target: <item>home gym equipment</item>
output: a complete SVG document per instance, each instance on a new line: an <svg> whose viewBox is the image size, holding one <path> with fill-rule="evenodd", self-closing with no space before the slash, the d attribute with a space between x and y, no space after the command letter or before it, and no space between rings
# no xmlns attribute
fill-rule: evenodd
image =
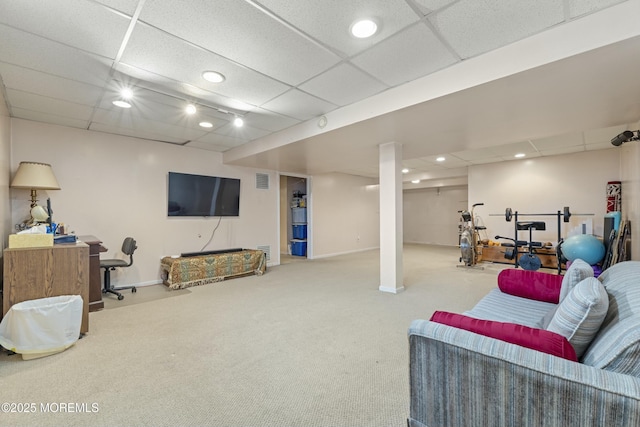
<svg viewBox="0 0 640 427"><path fill-rule="evenodd" d="M605 254L605 247L603 243L593 235L585 234L581 234L571 236L565 239L562 245L562 253L568 261L573 261L576 259L581 259L590 265L594 265L601 261Z"/></svg>
<svg viewBox="0 0 640 427"><path fill-rule="evenodd" d="M477 203L472 205L471 211L465 210L458 212L461 214L462 220L460 239L461 256L459 260L465 264L457 267L467 267L484 268L476 266L479 257L478 248L479 235L477 231L487 229L483 226L477 226L474 214L474 208L477 206L483 206L485 203Z"/></svg>
<svg viewBox="0 0 640 427"><path fill-rule="evenodd" d="M506 208L504 214L488 214L491 216L504 216L507 222L515 221L514 230L514 239L498 236L495 237L514 241L514 249L505 251L505 258L510 259L514 259L516 268L524 260L523 268L536 268L541 268L538 264L540 260L535 254L535 249L543 247L540 242L532 242L531 235L532 230L543 230L546 228L538 228L538 226L543 227L544 222L523 222L519 221L519 217L545 216L548 217L556 217L557 223L557 235L558 247L562 241L562 222L569 223L571 216L595 216L591 213L572 214L568 205L554 213L520 213L517 211L513 211L510 207ZM529 241L527 242L517 240L518 231L529 229ZM562 261L560 256L561 254L558 249L556 253L558 274L560 273ZM527 247L527 252L520 252L519 247ZM525 224L538 224L527 228ZM526 254L526 257L518 257L519 254Z"/></svg>
<svg viewBox="0 0 640 427"><path fill-rule="evenodd" d="M514 260L516 268L519 264L524 270L529 270L533 271L537 270L542 266L542 262L536 253L534 249L543 247L543 243L539 242L533 242L532 235L533 230L546 230L546 223L541 221L525 222L520 222L516 221L516 238L517 236L517 231L525 230L529 230L529 241L524 241L501 236L495 236L496 239L504 239L513 241L513 248L507 248L505 252L505 258ZM523 247L528 249L525 252L518 249Z"/></svg>

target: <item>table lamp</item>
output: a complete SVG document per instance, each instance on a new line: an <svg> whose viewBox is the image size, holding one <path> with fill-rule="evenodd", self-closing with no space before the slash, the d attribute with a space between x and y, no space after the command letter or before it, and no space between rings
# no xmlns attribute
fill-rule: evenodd
<svg viewBox="0 0 640 427"><path fill-rule="evenodd" d="M10 185L11 188L22 189L29 189L31 192L31 209L37 207L37 190L59 190L60 187L52 171L51 165L44 163L26 161L20 163L15 175ZM35 219L31 215L31 223Z"/></svg>

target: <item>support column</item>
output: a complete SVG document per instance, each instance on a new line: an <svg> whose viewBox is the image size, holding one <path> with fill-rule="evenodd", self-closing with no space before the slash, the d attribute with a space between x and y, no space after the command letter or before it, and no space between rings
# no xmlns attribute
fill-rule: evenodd
<svg viewBox="0 0 640 427"><path fill-rule="evenodd" d="M403 230L402 187L402 145L394 142L379 145L379 180L380 202L380 285L379 290L385 292L398 293L404 290L403 281Z"/></svg>

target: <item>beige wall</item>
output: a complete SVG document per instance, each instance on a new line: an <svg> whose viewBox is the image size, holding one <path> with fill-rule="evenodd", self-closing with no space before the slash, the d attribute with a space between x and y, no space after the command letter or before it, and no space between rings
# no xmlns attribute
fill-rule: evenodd
<svg viewBox="0 0 640 427"><path fill-rule="evenodd" d="M562 237L580 225L582 221L592 222L594 235L602 236L604 216L606 212L606 185L608 181L620 179L619 151L613 148L558 156L536 158L475 166L469 167L469 204L484 202L484 206L476 210L486 224L489 236L501 235L514 237L514 222L506 223L504 216L489 216L494 213L503 214L508 206L521 213L554 213L568 206L573 214L593 212L594 216L572 216L569 224L562 223ZM544 220L546 224L546 231L534 231L533 240L557 242L557 225L555 217L521 217L520 220ZM528 239L526 232L521 232L519 239Z"/></svg>
<svg viewBox="0 0 640 427"><path fill-rule="evenodd" d="M345 174L333 173L313 176L310 193L312 200L312 226L310 231L313 235L313 256L317 258L370 249L379 247L380 243L379 214L379 190L376 179L365 178Z"/></svg>
<svg viewBox="0 0 640 427"><path fill-rule="evenodd" d="M11 123L2 90L0 93L0 202L0 252L7 246L8 236L12 231L12 227L9 198L9 187L11 175L10 161L11 153L10 145L11 129L10 125Z"/></svg>
<svg viewBox="0 0 640 427"><path fill-rule="evenodd" d="M619 148L622 189L622 202L624 218L630 220L632 241L631 246L631 255L633 260L640 260L640 219L640 141L635 141L626 143ZM635 130L640 128L640 121L631 129Z"/></svg>
<svg viewBox="0 0 640 427"><path fill-rule="evenodd" d="M223 165L219 153L162 143L51 125L12 118L12 172L23 159L51 163L62 190L39 192L39 204L45 204L47 196L51 198L55 221L66 223L77 235L91 234L101 238L109 251L102 256L114 256L119 252L123 239L128 236L136 238L139 248L134 257L134 267L120 270L114 277L114 285L156 283L160 276L159 263L162 256L202 250L216 228L219 218L168 218L166 213L167 173L171 171L240 178L241 184L240 217L223 217L212 241L205 249L271 247L271 264L279 263L277 224L277 186L272 185L269 190L259 190L255 188L257 170ZM28 211L28 190L11 190L13 223L22 222ZM274 174L270 173L270 182L276 183Z"/></svg>
<svg viewBox="0 0 640 427"><path fill-rule="evenodd" d="M403 191L404 241L408 243L437 244L444 245L458 245L458 227L460 215L459 210L467 209L468 203L468 189L466 185L457 187L428 188L416 190L407 190Z"/></svg>

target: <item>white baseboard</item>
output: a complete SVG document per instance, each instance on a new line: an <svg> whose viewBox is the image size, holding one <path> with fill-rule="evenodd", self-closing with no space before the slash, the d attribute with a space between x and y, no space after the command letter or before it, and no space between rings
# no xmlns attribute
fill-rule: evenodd
<svg viewBox="0 0 640 427"><path fill-rule="evenodd" d="M380 286L379 289L380 291L390 293L397 294L405 290L404 286L398 287L399 288L394 288L382 286Z"/></svg>
<svg viewBox="0 0 640 427"><path fill-rule="evenodd" d="M329 254L317 255L313 257L314 259L325 258L343 255L362 252L379 249L379 246L375 247L372 247L342 252L334 253Z"/></svg>

